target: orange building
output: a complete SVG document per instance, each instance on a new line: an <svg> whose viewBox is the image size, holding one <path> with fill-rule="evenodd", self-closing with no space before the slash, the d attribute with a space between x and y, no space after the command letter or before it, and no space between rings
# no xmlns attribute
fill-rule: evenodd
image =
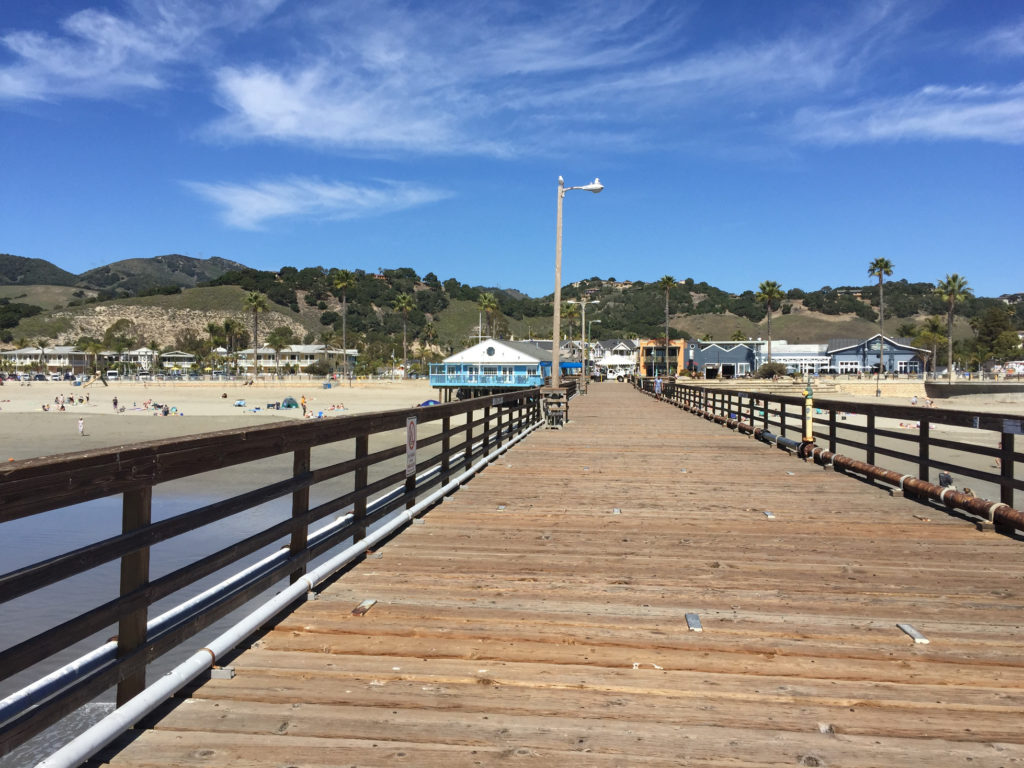
<svg viewBox="0 0 1024 768"><path fill-rule="evenodd" d="M687 340L683 339L674 339L669 341L667 367L665 358L666 352L664 339L638 340L638 376L647 377L658 375L678 376L682 374L686 367L686 358Z"/></svg>

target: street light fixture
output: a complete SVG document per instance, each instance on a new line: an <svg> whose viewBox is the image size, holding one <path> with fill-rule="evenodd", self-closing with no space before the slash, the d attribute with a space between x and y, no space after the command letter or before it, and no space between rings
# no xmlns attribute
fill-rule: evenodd
<svg viewBox="0 0 1024 768"><path fill-rule="evenodd" d="M557 191L556 246L555 280L553 324L551 388L560 388L559 354L561 287L562 218L563 201L565 192L572 190L582 190L597 193L601 192L604 188L597 177L592 183L586 185L573 187L565 187L563 177L559 176Z"/></svg>
<svg viewBox="0 0 1024 768"><path fill-rule="evenodd" d="M601 302L596 299L592 300L584 299L570 299L566 301L567 304L580 305L581 309L581 332L582 342L581 359L582 363L581 376L581 387L584 393L587 391L587 372L586 368L587 358L587 344L586 339L587 335L586 306L589 304L596 304Z"/></svg>

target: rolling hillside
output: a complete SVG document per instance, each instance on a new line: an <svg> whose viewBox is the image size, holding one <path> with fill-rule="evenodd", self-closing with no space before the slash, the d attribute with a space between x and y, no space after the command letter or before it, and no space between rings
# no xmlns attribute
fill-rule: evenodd
<svg viewBox="0 0 1024 768"><path fill-rule="evenodd" d="M252 318L244 302L248 291L259 291L269 297L269 312L260 320L261 334L280 325L290 328L298 339L341 341L341 294L334 286L336 272L319 267L283 267L277 272L250 269L225 259L196 259L175 255L121 261L75 276L42 260L0 254L0 301L42 308L35 314L22 313L18 326L0 328L8 342L48 340L74 344L82 337L100 338L116 319L131 319L142 337L168 347L185 328L205 340L208 325L231 319L250 327ZM454 278L442 282L431 273L421 278L411 269L398 267L373 274L354 269L348 293L347 331L350 344L391 349L406 323L411 347L418 348L421 338L438 354L465 346L478 334L481 296L496 296L495 334L506 338L551 337L551 297L533 299L517 291L464 285ZM877 285L808 291L792 290L772 319L772 337L795 343L824 343L836 338L862 338L875 333ZM767 337L764 310L751 290L737 296L688 278L671 286L669 301L673 337L726 339ZM564 287L563 298L589 299L587 318L595 338L641 337L660 338L664 332L664 291L652 283L606 281L595 278ZM886 283L887 334L897 336L900 329L941 311L929 284L900 281ZM972 297L960 307L954 337L971 338L970 320L992 311L1009 311L999 300ZM414 307L404 319L394 307L400 294L411 295ZM579 321L563 315L562 334L580 335ZM1011 314L1014 327L1024 327L1024 304ZM27 283L40 276L50 276L54 283Z"/></svg>

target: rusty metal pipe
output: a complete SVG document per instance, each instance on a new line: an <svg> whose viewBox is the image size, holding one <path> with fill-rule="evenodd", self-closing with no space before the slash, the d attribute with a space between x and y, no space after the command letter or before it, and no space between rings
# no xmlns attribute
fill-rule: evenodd
<svg viewBox="0 0 1024 768"><path fill-rule="evenodd" d="M1024 529L1024 513L1001 502L990 501L965 494L950 488L945 488L909 475L905 475L819 448L815 448L810 452L814 461L825 466L829 465L857 473L899 488L905 494L938 502L952 508L957 508L982 518L994 524L1017 529Z"/></svg>
<svg viewBox="0 0 1024 768"><path fill-rule="evenodd" d="M896 487L913 497L935 501L949 507L962 510L1000 526L1024 530L1024 513L1001 502L989 501L936 485L924 480L853 459L849 457L820 448L807 441L800 442L778 436L766 430L736 419L732 419L680 402L675 405L694 414L753 436L757 439L785 450L793 451L802 458L810 458L820 465L838 467Z"/></svg>

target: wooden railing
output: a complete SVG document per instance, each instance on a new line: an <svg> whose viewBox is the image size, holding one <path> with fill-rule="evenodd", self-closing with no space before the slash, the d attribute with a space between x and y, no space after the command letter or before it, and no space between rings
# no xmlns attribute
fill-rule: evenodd
<svg viewBox="0 0 1024 768"><path fill-rule="evenodd" d="M145 687L147 664L281 581L300 578L309 562L348 540L360 542L369 527L449 480L494 449L541 421L537 389L436 406L249 428L16 462L0 467L0 536L13 520L40 515L91 500L121 496L121 533L0 575L0 605L33 594L109 562L120 561L120 591L97 598L98 605L0 651L0 683L27 670L42 676L53 659L92 635L116 628L116 654L59 690L45 693L23 711L0 718L0 756L116 684L118 706ZM166 516L152 493L164 483L290 454L291 462L285 476L234 496ZM151 547L229 519L245 531L229 535L229 544L157 576L150 572ZM251 565L268 547L286 546L235 581L228 590L194 606L166 626L147 628L150 609L159 599L189 597L199 582L231 566ZM243 524L258 517L244 514L275 500L285 504L277 522L252 530ZM415 469L409 474L409 419L415 419ZM311 524L340 513L337 524L311 537ZM311 506L310 491L328 497Z"/></svg>
<svg viewBox="0 0 1024 768"><path fill-rule="evenodd" d="M1015 436L1021 434L1023 418L1020 414L998 413L905 406L813 398L813 424L815 441L833 453L843 453L871 464L916 474L922 480L937 483L939 472L950 472L960 484L981 482L995 487L992 500L1014 507L1015 492L1024 491L1024 480L1015 468L1024 458L1024 454L1015 451ZM696 386L668 381L663 383L661 397L691 410L711 413L762 428L782 437L800 441L802 434L805 397ZM968 428L962 439L934 436L931 429L938 425ZM656 384L652 378L636 380L638 387L653 395Z"/></svg>

